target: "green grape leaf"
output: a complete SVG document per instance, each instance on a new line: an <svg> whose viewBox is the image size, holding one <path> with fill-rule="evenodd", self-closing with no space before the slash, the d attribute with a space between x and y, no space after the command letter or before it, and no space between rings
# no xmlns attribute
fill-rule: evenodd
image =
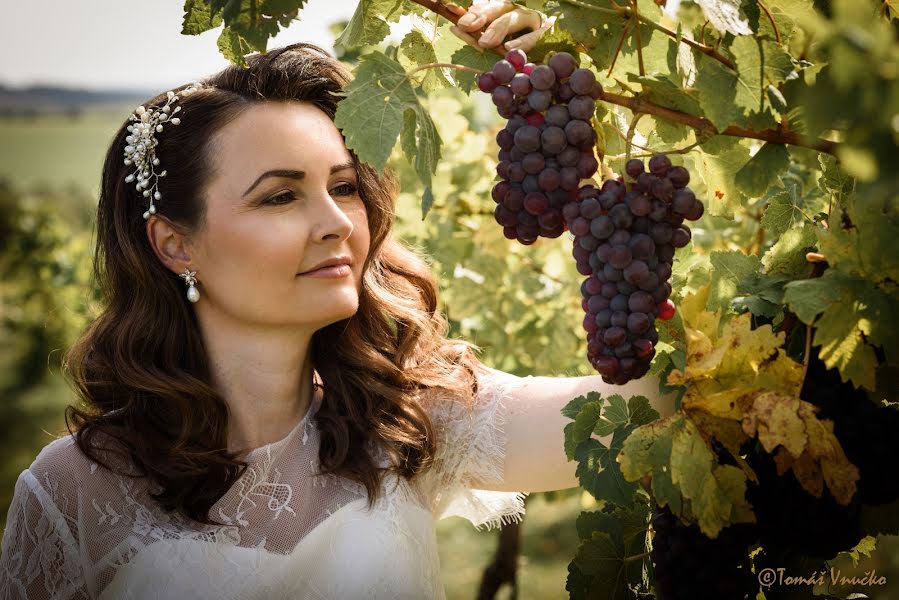
<svg viewBox="0 0 899 600"><path fill-rule="evenodd" d="M420 103L402 66L382 53L372 52L362 57L352 80L346 87L335 114L334 124L343 132L347 145L361 160L370 164L382 173L398 137L402 133L402 147L420 180L425 184L425 214L429 205L431 179L440 156L441 139L430 116Z"/></svg>
<svg viewBox="0 0 899 600"><path fill-rule="evenodd" d="M575 450L575 460L579 462L576 471L581 487L590 493L598 500L603 500L621 506L632 506L638 483L626 481L622 475L620 466L615 460L622 446L623 441L634 427L617 428L608 447L598 440L592 438L580 443Z"/></svg>
<svg viewBox="0 0 899 600"><path fill-rule="evenodd" d="M401 42L399 50L400 63L406 68L411 70L417 67L438 62L435 50L430 41L419 30L412 30L405 36ZM429 68L418 72L415 76L417 81L425 92L431 92L450 87L454 85L447 77L442 68Z"/></svg>
<svg viewBox="0 0 899 600"><path fill-rule="evenodd" d="M359 0L357 7L345 28L335 41L335 47L347 51L366 45L375 45L384 40L390 33L389 22L397 22L402 15L404 4L403 0Z"/></svg>
<svg viewBox="0 0 899 600"><path fill-rule="evenodd" d="M473 68L480 72L490 71L493 67L501 58L491 51L481 51L469 45L466 45L454 52L451 58L452 63L461 65ZM454 75L457 87L468 95L475 87L476 74L470 72L461 70L455 70Z"/></svg>
<svg viewBox="0 0 899 600"><path fill-rule="evenodd" d="M783 273L793 279L802 279L809 276L813 266L805 259L806 253L815 249L817 241L815 233L815 226L807 223L803 223L784 232L773 246L764 254L761 261L767 273Z"/></svg>
<svg viewBox="0 0 899 600"><path fill-rule="evenodd" d="M219 27L222 23L222 14L213 14L208 0L186 0L184 6L184 11L183 24L181 33L185 35L198 35L206 31Z"/></svg>
<svg viewBox="0 0 899 600"><path fill-rule="evenodd" d="M819 188L831 198L836 200L839 206L845 206L846 201L853 192L855 188L855 179L846 174L837 163L837 159L832 155L820 153L818 157L822 172L821 176L818 181Z"/></svg>
<svg viewBox="0 0 899 600"><path fill-rule="evenodd" d="M602 532L594 532L591 539L582 543L576 555L571 564L582 574L589 578L590 598L607 598L611 600L617 598L628 598L630 594L626 574L624 548L615 542L609 534ZM572 589L573 595L577 591Z"/></svg>
<svg viewBox="0 0 899 600"><path fill-rule="evenodd" d="M761 261L757 255L746 255L738 251L713 251L710 256L712 268L709 296L706 306L708 310L714 312L731 310L730 302L735 297L744 297L752 295L755 284L759 281Z"/></svg>
<svg viewBox="0 0 899 600"><path fill-rule="evenodd" d="M825 209L826 204L821 196L816 194L808 194L802 197L800 185L796 181L781 179L782 188L773 188L767 198L767 204L761 222L762 227L769 238L776 239L788 230L801 223L814 223L814 215Z"/></svg>
<svg viewBox="0 0 899 600"><path fill-rule="evenodd" d="M735 175L735 182L747 197L760 197L769 189L778 176L788 168L790 163L790 155L783 144L765 143L756 153Z"/></svg>
<svg viewBox="0 0 899 600"><path fill-rule="evenodd" d="M629 425L640 425L650 422L659 418L659 413L652 408L647 398L640 396L633 396L626 402L621 395L616 394L606 398L607 404L603 409L601 418L597 422L593 430L596 435L604 437L621 427Z"/></svg>
<svg viewBox="0 0 899 600"><path fill-rule="evenodd" d="M218 38L217 43L220 52L226 59L235 64L242 66L246 66L245 56L253 52L253 48L246 39L242 37L239 33L225 26Z"/></svg>
<svg viewBox="0 0 899 600"><path fill-rule="evenodd" d="M750 159L749 150L735 139L722 136L715 136L700 146L693 158L694 170L704 184L705 197L700 197L706 206L709 215L733 218L735 206L741 204L743 196L741 189L734 181L734 176ZM696 190L696 185L690 185Z"/></svg>

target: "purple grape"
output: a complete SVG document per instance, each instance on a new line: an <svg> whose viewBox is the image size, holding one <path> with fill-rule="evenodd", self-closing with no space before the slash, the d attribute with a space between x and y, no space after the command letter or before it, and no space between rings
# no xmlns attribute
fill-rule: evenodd
<svg viewBox="0 0 899 600"><path fill-rule="evenodd" d="M508 175L509 180L516 183L522 183L526 176L526 173L520 161L512 161L509 168Z"/></svg>
<svg viewBox="0 0 899 600"><path fill-rule="evenodd" d="M531 83L535 90L550 90L555 82L556 80L556 75L550 66L542 64L535 66L530 75Z"/></svg>
<svg viewBox="0 0 899 600"><path fill-rule="evenodd" d="M628 296L618 293L610 299L609 308L614 311L628 311Z"/></svg>
<svg viewBox="0 0 899 600"><path fill-rule="evenodd" d="M541 112L547 110L552 103L552 93L548 91L535 89L528 94L527 103L533 111Z"/></svg>
<svg viewBox="0 0 899 600"><path fill-rule="evenodd" d="M570 118L569 108L564 105L553 105L546 111L546 122L557 127L563 128L569 122ZM568 167L573 165L564 165Z"/></svg>
<svg viewBox="0 0 899 600"><path fill-rule="evenodd" d="M553 230L562 223L561 213L554 209L550 208L538 216L538 224L545 230Z"/></svg>
<svg viewBox="0 0 899 600"><path fill-rule="evenodd" d="M670 159L664 154L654 154L649 161L649 168L650 172L658 177L664 177L672 165Z"/></svg>
<svg viewBox="0 0 899 600"><path fill-rule="evenodd" d="M540 147L540 130L536 127L529 125L527 125L517 130L514 135L514 141L515 145L525 152L532 152L537 151Z"/></svg>
<svg viewBox="0 0 899 600"><path fill-rule="evenodd" d="M532 90L532 88L529 76L522 73L517 73L512 79L510 83L510 88L514 95L518 97L526 97Z"/></svg>
<svg viewBox="0 0 899 600"><path fill-rule="evenodd" d="M674 229L672 234L671 245L675 248L681 248L686 246L689 242L691 238L691 231L685 226L681 226Z"/></svg>
<svg viewBox="0 0 899 600"><path fill-rule="evenodd" d="M575 218L579 216L580 212L579 203L575 202L569 202L564 205L563 210L563 216L566 223L570 223Z"/></svg>
<svg viewBox="0 0 899 600"><path fill-rule="evenodd" d="M609 239L609 243L613 245L625 245L629 244L630 236L631 238L629 231L622 229L618 229L611 235Z"/></svg>
<svg viewBox="0 0 899 600"><path fill-rule="evenodd" d="M628 161L625 166L625 171L629 177L633 179L637 179L644 171L644 165L642 161L635 158Z"/></svg>
<svg viewBox="0 0 899 600"><path fill-rule="evenodd" d="M561 176L561 185L562 189L569 191L577 190L581 178L576 167L564 167L560 170Z"/></svg>
<svg viewBox="0 0 899 600"><path fill-rule="evenodd" d="M633 313L652 313L656 306L656 302L651 294L641 290L638 290L629 296L629 310Z"/></svg>
<svg viewBox="0 0 899 600"><path fill-rule="evenodd" d="M499 83L492 72L486 72L479 75L477 81L478 88L483 92L488 93L492 93Z"/></svg>
<svg viewBox="0 0 899 600"><path fill-rule="evenodd" d="M597 220L602 210L597 198L588 198L580 202L579 208L580 210L580 215L586 219ZM593 226L591 222L591 229Z"/></svg>
<svg viewBox="0 0 899 600"><path fill-rule="evenodd" d="M498 203L502 202L505 196L511 189L511 184L506 181L500 181L493 186L491 193L493 200Z"/></svg>
<svg viewBox="0 0 899 600"><path fill-rule="evenodd" d="M549 126L542 132L541 139L542 145L544 149L555 155L561 152L567 146L566 135L566 130L555 126Z"/></svg>
<svg viewBox="0 0 899 600"><path fill-rule="evenodd" d="M573 71L568 82L575 93L579 95L589 95L596 80L594 73L590 69L579 68Z"/></svg>
<svg viewBox="0 0 899 600"><path fill-rule="evenodd" d="M632 191L627 193L625 196L625 202L631 213L635 216L645 216L649 214L651 207L651 202L646 196L639 192Z"/></svg>
<svg viewBox="0 0 899 600"><path fill-rule="evenodd" d="M626 330L621 327L609 327L603 334L603 341L610 346L616 346L625 341L627 334Z"/></svg>
<svg viewBox="0 0 899 600"><path fill-rule="evenodd" d="M568 104L568 110L572 118L579 119L585 121L589 121L592 117L596 108L595 102L591 97L579 95L571 99Z"/></svg>
<svg viewBox="0 0 899 600"><path fill-rule="evenodd" d="M497 82L503 84L508 83L512 80L516 73L516 68L508 60L503 59L495 63L492 72Z"/></svg>
<svg viewBox="0 0 899 600"><path fill-rule="evenodd" d="M608 265L618 270L624 269L632 261L632 255L631 251L627 246L621 245L614 245L609 256Z"/></svg>
<svg viewBox="0 0 899 600"><path fill-rule="evenodd" d="M627 318L629 313L626 311L613 311L611 319L611 326L620 327L626 327Z"/></svg>
<svg viewBox="0 0 899 600"><path fill-rule="evenodd" d="M689 214L696 199L694 193L688 189L679 189L674 192L672 200L672 206L675 212L685 215Z"/></svg>
<svg viewBox="0 0 899 600"><path fill-rule="evenodd" d="M698 220L703 214L704 210L704 206L701 201L697 200L694 204L690 211L686 216L686 219L692 221Z"/></svg>
<svg viewBox="0 0 899 600"><path fill-rule="evenodd" d="M655 223L650 230L650 235L654 243L658 244L668 244L671 240L673 231L671 226L666 223Z"/></svg>
<svg viewBox="0 0 899 600"><path fill-rule="evenodd" d="M506 53L505 58L516 70L521 72L527 61L526 53L520 49L513 49Z"/></svg>
<svg viewBox="0 0 899 600"><path fill-rule="evenodd" d="M668 171L667 176L671 181L675 188L683 188L687 186L690 180L690 176L688 170L681 166L673 166Z"/></svg>
<svg viewBox="0 0 899 600"><path fill-rule="evenodd" d="M585 121L576 119L568 122L564 129L566 135L569 143L578 147L583 148L592 145L595 133L590 125Z"/></svg>
<svg viewBox="0 0 899 600"><path fill-rule="evenodd" d="M529 192L524 199L524 209L529 213L536 216L541 214L548 209L548 200L544 195L538 192Z"/></svg>
<svg viewBox="0 0 899 600"><path fill-rule="evenodd" d="M586 250L591 251L595 250L599 246L599 241L591 235L586 235L578 239L578 243Z"/></svg>
<svg viewBox="0 0 899 600"><path fill-rule="evenodd" d="M567 102L576 95L568 82L564 82L566 83L562 83L556 93L557 98L562 102Z"/></svg>
<svg viewBox="0 0 899 600"><path fill-rule="evenodd" d="M596 255L603 263L607 263L612 250L612 246L608 243L604 243L599 246L596 251Z"/></svg>
<svg viewBox="0 0 899 600"><path fill-rule="evenodd" d="M545 159L541 152L530 152L524 156L521 162L525 172L529 174L539 174L545 167Z"/></svg>
<svg viewBox="0 0 899 600"><path fill-rule="evenodd" d="M616 228L621 229L627 229L632 225L633 217L628 207L623 204L619 204L609 209L609 216Z"/></svg>
<svg viewBox="0 0 899 600"><path fill-rule="evenodd" d="M512 91L506 86L499 85L492 91L492 100L495 105L500 108L507 108L512 106L513 98Z"/></svg>
<svg viewBox="0 0 899 600"><path fill-rule="evenodd" d="M517 212L523 208L523 203L525 194L520 187L513 185L511 190L507 194L504 199L503 204L510 210Z"/></svg>
<svg viewBox="0 0 899 600"><path fill-rule="evenodd" d="M646 259L653 255L655 251L655 245L652 239L648 235L640 233L636 233L631 236L629 243L632 253L633 258L641 260Z"/></svg>
<svg viewBox="0 0 899 600"><path fill-rule="evenodd" d="M636 335L640 335L648 330L652 324L652 321L646 313L638 312L634 312L629 314L627 322L627 328L629 332Z"/></svg>
<svg viewBox="0 0 899 600"><path fill-rule="evenodd" d="M666 178L658 178L652 182L651 190L654 197L661 200L666 200L670 197L674 190L674 186L670 180Z"/></svg>
<svg viewBox="0 0 899 600"><path fill-rule="evenodd" d="M503 160L498 162L496 168L496 172L499 177L503 179L508 179L509 168L511 163L507 160Z"/></svg>
<svg viewBox="0 0 899 600"><path fill-rule="evenodd" d="M614 226L608 216L600 216L600 217L593 219L590 226L590 230L593 236L600 240L608 238L614 231Z"/></svg>
<svg viewBox="0 0 899 600"><path fill-rule="evenodd" d="M599 164L598 162L591 152L582 152L581 154L576 168L579 176L583 179L590 178L597 171Z"/></svg>
<svg viewBox="0 0 899 600"><path fill-rule="evenodd" d="M648 277L649 273L649 269L646 263L641 260L633 260L624 270L624 277L626 281L634 285L638 285Z"/></svg>
<svg viewBox="0 0 899 600"><path fill-rule="evenodd" d="M538 176L538 182L541 189L545 192L549 192L558 188L560 183L560 176L559 171L549 168L545 168Z"/></svg>
<svg viewBox="0 0 899 600"><path fill-rule="evenodd" d="M577 63L572 55L566 52L559 52L550 57L548 64L555 74L556 78L560 80L570 76L577 67Z"/></svg>
<svg viewBox="0 0 899 600"><path fill-rule="evenodd" d="M606 328L610 326L612 317L613 311L607 308L597 312L595 320L598 327L602 328Z"/></svg>
<svg viewBox="0 0 899 600"><path fill-rule="evenodd" d="M608 281L613 281L615 282L623 280L623 275L622 270L614 267L609 263L606 263L603 268L603 274ZM610 259L613 252L614 254L614 247L611 254L610 252Z"/></svg>
<svg viewBox="0 0 899 600"><path fill-rule="evenodd" d="M511 150L514 144L514 134L505 128L498 131L496 135L495 140L500 148L508 150Z"/></svg>

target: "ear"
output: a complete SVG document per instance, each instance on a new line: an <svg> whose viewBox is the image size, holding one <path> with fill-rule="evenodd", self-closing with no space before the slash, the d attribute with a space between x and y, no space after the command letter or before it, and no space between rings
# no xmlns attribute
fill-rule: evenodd
<svg viewBox="0 0 899 600"><path fill-rule="evenodd" d="M191 267L191 270L196 270L196 265L191 265L192 254L190 240L186 233L167 219L159 215L152 215L147 223L146 230L150 244L155 254L164 265L176 274L182 273L186 268Z"/></svg>

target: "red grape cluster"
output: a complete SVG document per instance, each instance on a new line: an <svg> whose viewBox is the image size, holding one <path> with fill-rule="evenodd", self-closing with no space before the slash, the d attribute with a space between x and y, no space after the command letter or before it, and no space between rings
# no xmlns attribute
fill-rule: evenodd
<svg viewBox="0 0 899 600"><path fill-rule="evenodd" d="M704 212L703 204L687 186L690 178L687 169L673 165L665 154L656 154L649 160L649 171L645 173L643 161L636 159L629 160L624 169L633 182L629 184L622 178L605 180L600 190L590 184L579 189L578 198L563 206L563 217L574 237L573 253L579 273L588 276L581 285L585 315L583 326L587 333L587 358L607 383L621 384L643 376L648 371L658 340L654 319L669 320L674 314L674 305L669 299L672 288L669 282L675 249L687 246L692 232L683 220L697 220Z"/></svg>
<svg viewBox="0 0 899 600"><path fill-rule="evenodd" d="M509 120L495 138L500 148L496 170L501 180L492 189L492 197L497 204L494 214L506 237L527 245L533 244L539 237L556 238L566 230L561 211L565 203L576 196L581 180L591 178L599 168L593 150L597 137L591 123L596 101L603 92L592 71L578 67L572 54L564 52L555 53L546 64L528 63L524 51L517 49L511 51L489 71L481 74L477 81L479 89L490 94L499 114Z"/></svg>

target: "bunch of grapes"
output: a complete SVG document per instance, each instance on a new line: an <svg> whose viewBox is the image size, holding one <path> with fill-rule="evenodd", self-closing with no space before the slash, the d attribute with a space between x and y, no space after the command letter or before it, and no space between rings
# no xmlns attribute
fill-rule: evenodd
<svg viewBox="0 0 899 600"><path fill-rule="evenodd" d="M694 524L686 525L666 507L657 507L654 511L652 548L650 556L654 566L656 600L692 600L696 598L717 598L733 600L756 598L759 587L756 578L751 571L749 549L756 541L754 524L740 523L724 528L715 539L710 539Z"/></svg>
<svg viewBox="0 0 899 600"><path fill-rule="evenodd" d="M597 137L591 123L596 101L602 94L602 88L589 69L578 68L574 56L565 52L555 53L546 64L528 63L524 51L517 49L511 51L489 71L481 74L477 82L480 90L490 94L499 114L509 122L495 137L500 149L496 171L501 179L492 189L492 197L497 204L494 214L506 237L530 246L540 237L557 238L565 231L561 210L565 203L576 196L581 180L591 178L599 168L593 150Z"/></svg>
<svg viewBox="0 0 899 600"><path fill-rule="evenodd" d="M600 190L590 184L579 189L578 198L563 205L563 216L574 239L573 253L579 273L588 276L581 285L585 315L583 326L587 333L587 358L607 383L622 384L645 375L655 354L655 344L659 341L654 319L668 320L674 316L674 304L670 301L672 265L675 249L687 246L692 232L683 220L697 220L704 212L703 204L687 186L690 176L685 168L673 165L665 154L656 154L650 158L647 173L641 160L632 158L625 166L626 173L634 181L629 184L622 178L606 180Z"/></svg>

